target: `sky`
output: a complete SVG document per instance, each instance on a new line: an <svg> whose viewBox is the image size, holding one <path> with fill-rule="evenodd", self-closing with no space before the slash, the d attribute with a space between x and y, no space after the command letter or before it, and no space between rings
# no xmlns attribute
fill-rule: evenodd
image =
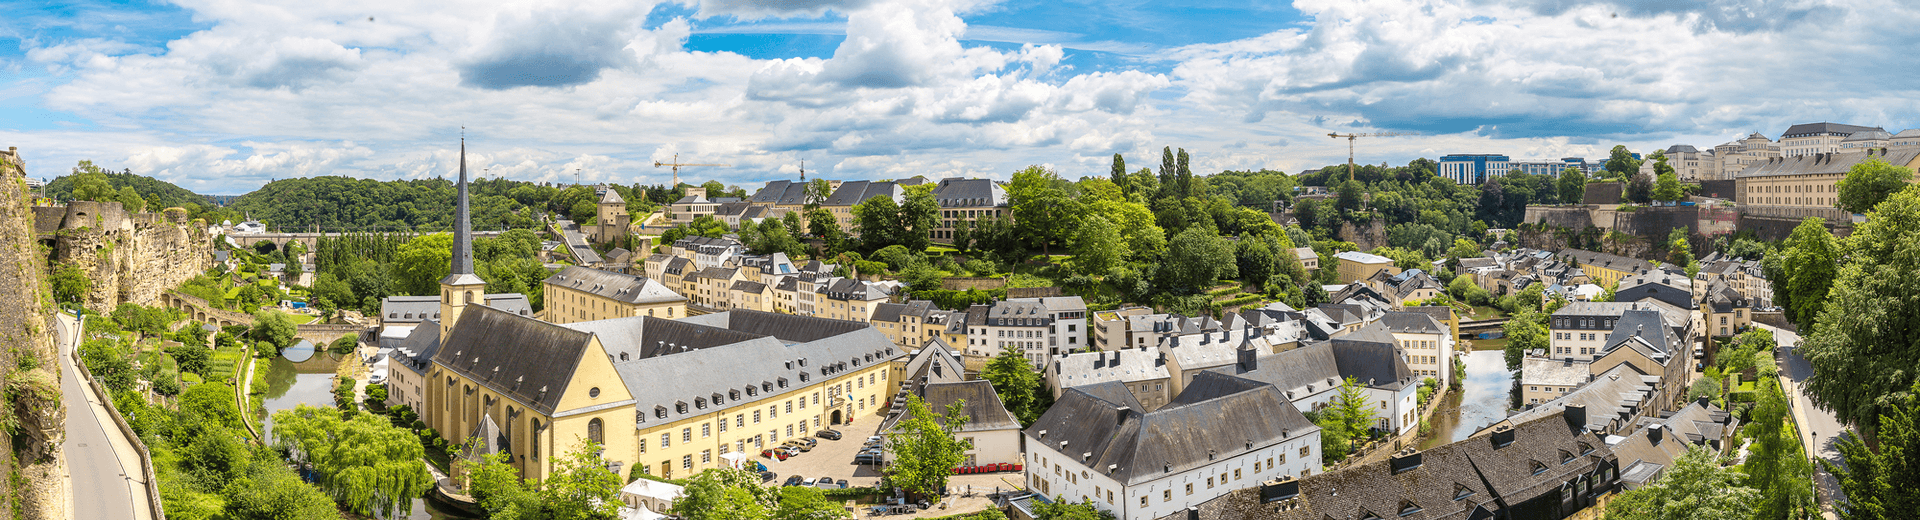
<svg viewBox="0 0 1920 520"><path fill-rule="evenodd" d="M1108 174L1114 153L1123 154L1132 169L1157 168L1162 147L1185 148L1197 173L1266 168L1290 173L1345 161L1347 143L1328 132L1411 133L1356 141L1358 162L1397 164L1454 153L1502 153L1517 160L1604 156L1617 143L1642 152L1683 143L1706 149L1756 131L1776 139L1792 123L1831 121L1901 130L1920 126L1919 3L1905 0L1299 0L1293 2L1088 0L772 0L598 1L348 0L261 2L222 0L0 2L0 146L18 147L33 178L57 178L81 160L159 178L206 194L242 194L275 179L327 175L388 179L452 177L463 133L474 175L551 182L667 183L670 172L655 161L728 164L684 169L686 182L712 179L749 188L799 174L850 180L961 176L1005 179L1026 165L1047 165L1068 179Z"/></svg>

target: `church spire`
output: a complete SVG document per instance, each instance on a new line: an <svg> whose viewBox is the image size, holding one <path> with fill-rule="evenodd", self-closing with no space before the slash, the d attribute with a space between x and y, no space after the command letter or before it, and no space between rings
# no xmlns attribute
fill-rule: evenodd
<svg viewBox="0 0 1920 520"><path fill-rule="evenodd" d="M461 141L459 176L457 188L457 210L450 275L474 274L468 186L464 138Z"/></svg>

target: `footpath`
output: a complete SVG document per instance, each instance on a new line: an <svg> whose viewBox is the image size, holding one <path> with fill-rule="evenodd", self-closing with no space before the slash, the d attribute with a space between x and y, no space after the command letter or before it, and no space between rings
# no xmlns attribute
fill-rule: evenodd
<svg viewBox="0 0 1920 520"><path fill-rule="evenodd" d="M104 403L73 364L73 356L81 335L80 326L73 316L62 313L57 315L56 339L61 355L63 401L67 408L66 437L62 445L67 461L73 504L68 510L74 519L153 519L153 505L147 492L147 482L139 453L121 431Z"/></svg>

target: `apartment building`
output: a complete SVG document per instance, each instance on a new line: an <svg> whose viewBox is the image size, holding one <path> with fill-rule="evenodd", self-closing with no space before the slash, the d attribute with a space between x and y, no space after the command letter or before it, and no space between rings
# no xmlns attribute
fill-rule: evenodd
<svg viewBox="0 0 1920 520"><path fill-rule="evenodd" d="M1754 306L1751 299L1722 281L1715 280L1707 286L1701 309L1705 321L1706 333L1722 338L1735 335L1751 326Z"/></svg>
<svg viewBox="0 0 1920 520"><path fill-rule="evenodd" d="M1648 273L1654 270L1669 266L1661 263L1605 253L1575 249L1563 249L1555 256L1557 260L1565 263L1569 269L1576 268L1582 271L1591 283L1604 287L1612 286L1624 278ZM1543 275L1551 273L1538 272Z"/></svg>
<svg viewBox="0 0 1920 520"><path fill-rule="evenodd" d="M1504 175L1512 168L1510 159L1507 155L1493 154L1452 154L1441 157L1437 166L1437 175L1462 185L1476 185L1484 183L1488 177Z"/></svg>
<svg viewBox="0 0 1920 520"><path fill-rule="evenodd" d="M847 181L839 186L826 201L821 204L821 208L832 214L838 223L840 229L844 231L850 236L859 236L860 231L852 211L852 207L875 197L887 197L897 204L905 202L906 191L904 187L892 182L866 181Z"/></svg>
<svg viewBox="0 0 1920 520"><path fill-rule="evenodd" d="M1076 503L1086 502L1120 520L1157 519L1178 513L1235 490L1255 486L1266 480L1307 475L1321 467L1319 430L1270 385L1209 372L1167 406L1149 412L1115 383L1069 389L1038 421L1024 431L1027 449L1025 477L1027 487L1037 493Z"/></svg>
<svg viewBox="0 0 1920 520"><path fill-rule="evenodd" d="M1565 396L1592 380L1594 376L1588 360L1556 359L1530 356L1523 359L1521 373L1521 403L1527 406L1532 406Z"/></svg>
<svg viewBox="0 0 1920 520"><path fill-rule="evenodd" d="M1707 179L1713 174L1714 162L1713 153L1711 149L1704 152L1691 145L1675 144L1664 150L1663 154L1667 159L1667 164L1674 169L1677 178L1684 182L1696 182ZM1655 161L1647 160L1641 164L1640 174L1654 176Z"/></svg>
<svg viewBox="0 0 1920 520"><path fill-rule="evenodd" d="M932 192L940 207L939 219L930 237L936 243L953 244L955 227L961 222L967 222L970 227L983 218L1004 219L1011 217L1006 190L991 179L965 179L949 178L943 179L933 188Z"/></svg>
<svg viewBox="0 0 1920 520"><path fill-rule="evenodd" d="M1779 143L1784 157L1789 158L1841 152L1841 143L1856 133L1874 131L1885 133L1883 128L1851 125L1825 122L1797 124L1792 126L1783 133Z"/></svg>
<svg viewBox="0 0 1920 520"><path fill-rule="evenodd" d="M568 266L543 281L542 292L545 320L560 324L639 316L652 316L671 319L685 316L689 299L654 279L576 266Z"/></svg>
<svg viewBox="0 0 1920 520"><path fill-rule="evenodd" d="M917 349L939 337L939 332L947 329L944 320L946 314L933 306L932 302L925 300L911 300L905 303L878 303L871 319L875 326L897 344L910 349Z"/></svg>
<svg viewBox="0 0 1920 520"><path fill-rule="evenodd" d="M1085 303L1079 296L1070 297L1016 298L1001 301L989 306L976 306L971 312L981 313L981 323L975 327L978 332L969 334L969 339L974 339L968 350L969 354L991 356L1008 347L1017 349L1038 369L1043 368L1048 358L1086 348L1088 335Z"/></svg>
<svg viewBox="0 0 1920 520"><path fill-rule="evenodd" d="M879 306L890 298L891 290L885 285L844 278L837 278L828 283L819 286L816 315L832 319L846 320L860 322L870 322Z"/></svg>
<svg viewBox="0 0 1920 520"><path fill-rule="evenodd" d="M1912 169L1920 166L1920 149L1894 151L1868 149L1860 152L1840 153L1826 152L1788 156L1753 165L1736 177L1736 200L1742 207L1743 215L1791 218L1819 217L1832 221L1846 221L1851 216L1837 208L1837 184L1853 166L1871 159L1879 159L1892 164Z"/></svg>
<svg viewBox="0 0 1920 520"><path fill-rule="evenodd" d="M1378 323L1390 333L1399 347L1401 355L1416 378L1434 378L1439 384L1439 388L1447 388L1453 383L1453 373L1455 342L1456 335L1452 334L1450 328L1424 312L1388 312Z"/></svg>
<svg viewBox="0 0 1920 520"><path fill-rule="evenodd" d="M1129 342L1129 318L1153 313L1151 308L1134 306L1108 311L1098 311L1093 313L1089 321L1090 343L1094 348L1101 350L1110 350L1132 346Z"/></svg>
<svg viewBox="0 0 1920 520"><path fill-rule="evenodd" d="M1154 410L1171 402L1178 393L1173 373L1163 352L1149 348L1132 348L1107 351L1080 352L1052 358L1043 372L1043 378L1051 394L1057 399L1062 398L1068 389L1094 387L1123 390L1146 411Z"/></svg>
<svg viewBox="0 0 1920 520"><path fill-rule="evenodd" d="M1377 272L1386 271L1390 275L1400 274L1401 270L1395 266L1393 260L1382 256L1356 251L1347 251L1334 255L1338 263L1337 272L1337 282L1344 284L1359 282L1365 282Z"/></svg>
<svg viewBox="0 0 1920 520"><path fill-rule="evenodd" d="M1695 279L1695 287L1705 287L1715 282L1722 282L1739 292L1752 302L1755 307L1771 307L1773 296L1770 283L1766 278L1759 261L1736 258L1727 259L1714 252L1699 260L1702 267Z"/></svg>
<svg viewBox="0 0 1920 520"><path fill-rule="evenodd" d="M1733 180L1740 173L1752 165L1783 156L1779 145L1769 138L1756 132L1741 139L1716 146L1711 150L1714 164L1713 175L1709 180Z"/></svg>

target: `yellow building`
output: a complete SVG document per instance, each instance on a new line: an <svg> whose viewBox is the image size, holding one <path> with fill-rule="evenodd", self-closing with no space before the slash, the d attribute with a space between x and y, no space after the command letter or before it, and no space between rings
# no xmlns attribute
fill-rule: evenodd
<svg viewBox="0 0 1920 520"><path fill-rule="evenodd" d="M1723 282L1716 281L1710 284L1706 292L1701 308L1705 321L1705 331L1713 337L1725 337L1732 336L1751 326L1752 320L1752 300Z"/></svg>
<svg viewBox="0 0 1920 520"><path fill-rule="evenodd" d="M817 306L815 315L833 319L861 322L870 322L880 304L887 302L889 295L879 286L853 279L837 278L825 285L816 295Z"/></svg>
<svg viewBox="0 0 1920 520"><path fill-rule="evenodd" d="M1877 159L1912 170L1920 166L1920 150L1887 150L1883 148L1837 153L1821 153L1773 158L1749 167L1736 176L1735 195L1744 215L1790 218L1820 217L1830 221L1845 221L1850 217L1846 212L1837 208L1837 184L1853 166L1871 159Z"/></svg>
<svg viewBox="0 0 1920 520"><path fill-rule="evenodd" d="M970 228L983 219L1003 219L1010 218L1007 192L991 179L942 179L931 191L940 207L939 219L930 237L935 243L953 243L957 226L964 221Z"/></svg>
<svg viewBox="0 0 1920 520"><path fill-rule="evenodd" d="M614 244L627 237L631 221L630 216L626 208L626 203L616 190L609 187L603 197L597 204L597 224L594 230L594 240L599 243L606 244Z"/></svg>
<svg viewBox="0 0 1920 520"><path fill-rule="evenodd" d="M676 293L663 284L644 277L574 266L569 266L545 280L542 285L545 319L557 323L567 323L636 316L653 316L667 318L685 317L688 298Z"/></svg>
<svg viewBox="0 0 1920 520"><path fill-rule="evenodd" d="M1563 249L1558 254L1563 260L1582 270L1591 283L1603 287L1613 286L1624 278L1646 274L1656 270L1661 265L1655 262L1605 253L1574 249Z"/></svg>
<svg viewBox="0 0 1920 520"><path fill-rule="evenodd" d="M1386 257L1355 251L1349 251L1334 255L1338 263L1336 274L1338 282L1344 284L1356 282L1365 282L1377 272L1385 271L1390 275L1396 275L1401 272L1399 268L1395 266L1393 260Z"/></svg>
<svg viewBox="0 0 1920 520"><path fill-rule="evenodd" d="M904 187L892 182L858 181L847 181L837 187L829 198L820 206L834 216L840 228L850 236L859 236L859 230L852 207L875 197L888 197L897 204L905 202L906 191Z"/></svg>
<svg viewBox="0 0 1920 520"><path fill-rule="evenodd" d="M731 290L735 282L750 280L740 268L709 267L701 270L685 278L684 284L687 288L687 293L693 300L694 304L709 308L721 308L730 305L732 301Z"/></svg>

